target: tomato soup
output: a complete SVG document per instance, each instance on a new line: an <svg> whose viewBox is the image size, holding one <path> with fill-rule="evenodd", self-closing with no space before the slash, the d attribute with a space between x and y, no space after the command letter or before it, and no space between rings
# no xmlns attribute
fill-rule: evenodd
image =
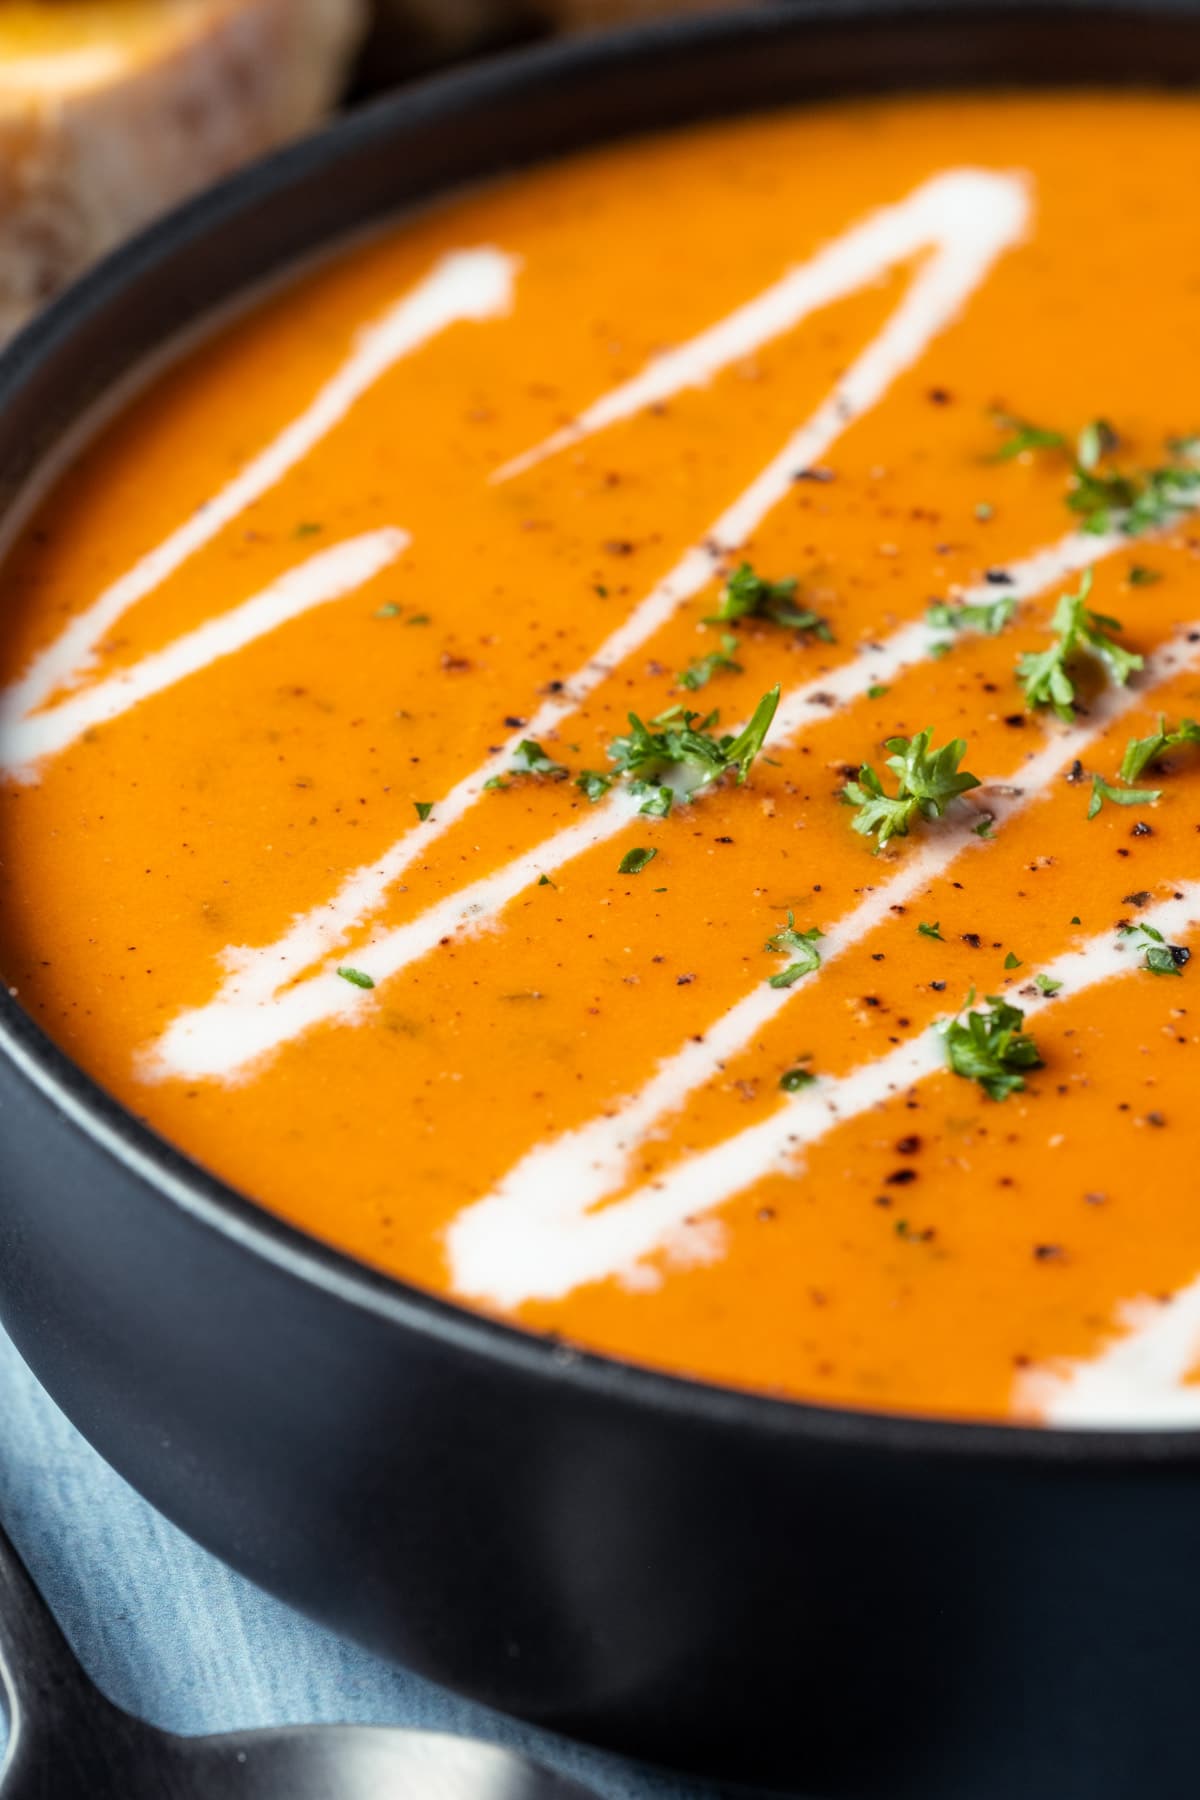
<svg viewBox="0 0 1200 1800"><path fill-rule="evenodd" d="M834 1404L1075 1425L1200 1422L1200 1119L1200 936L1200 373L1200 265L1191 228L1200 105L1186 96L1057 94L892 99L816 108L628 143L511 178L397 225L267 298L156 376L57 481L6 556L0 674L0 963L10 990L72 1057L153 1128L265 1207L377 1268L539 1332L681 1374Z"/></svg>

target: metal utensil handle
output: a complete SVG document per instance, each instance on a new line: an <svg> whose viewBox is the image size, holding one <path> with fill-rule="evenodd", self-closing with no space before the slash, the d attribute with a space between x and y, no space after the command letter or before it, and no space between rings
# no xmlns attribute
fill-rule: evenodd
<svg viewBox="0 0 1200 1800"><path fill-rule="evenodd" d="M90 1717L107 1707L80 1667L63 1634L6 1533L0 1527L0 1699L9 1723L9 1753L0 1784L1 1800L23 1800L49 1792L45 1786L52 1748L70 1739Z"/></svg>

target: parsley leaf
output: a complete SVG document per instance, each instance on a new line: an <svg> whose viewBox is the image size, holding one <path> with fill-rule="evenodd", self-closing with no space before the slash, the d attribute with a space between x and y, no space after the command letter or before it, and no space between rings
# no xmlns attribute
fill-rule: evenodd
<svg viewBox="0 0 1200 1800"><path fill-rule="evenodd" d="M719 611L705 622L713 624L734 623L746 618L761 618L785 628L811 632L823 641L832 642L833 637L828 623L814 611L797 607L794 603L799 583L795 576L773 581L760 577L748 561L743 561L726 580L719 598Z"/></svg>
<svg viewBox="0 0 1200 1800"><path fill-rule="evenodd" d="M658 853L656 848L635 847L628 850L619 863L618 874L640 874Z"/></svg>
<svg viewBox="0 0 1200 1800"><path fill-rule="evenodd" d="M565 779L570 773L565 766L554 761L536 741L525 739L518 744L511 765L514 772L534 774L557 780Z"/></svg>
<svg viewBox="0 0 1200 1800"><path fill-rule="evenodd" d="M1187 744L1200 744L1200 725L1185 717L1175 731L1167 731L1165 715L1160 714L1157 732L1143 739L1132 739L1128 742L1119 772L1120 780L1129 783L1135 782L1152 762L1169 749Z"/></svg>
<svg viewBox="0 0 1200 1800"><path fill-rule="evenodd" d="M1090 820L1097 816L1106 800L1122 806L1149 805L1161 798L1161 790L1134 788L1115 788L1101 776L1094 774L1092 782L1092 793L1086 817Z"/></svg>
<svg viewBox="0 0 1200 1800"><path fill-rule="evenodd" d="M708 728L716 719L715 713L696 724L701 715L675 707L650 722L663 728L655 732L635 714L629 713L630 733L614 740L608 750L617 774L652 783L668 772L678 772L685 777L688 795L704 788L736 766L740 786L762 748L779 703L780 691L778 684L760 699L750 720L740 735L715 737Z"/></svg>
<svg viewBox="0 0 1200 1800"><path fill-rule="evenodd" d="M602 799L612 786L612 778L606 774L595 771L586 770L576 777L575 785L582 790L589 802L595 804Z"/></svg>
<svg viewBox="0 0 1200 1800"><path fill-rule="evenodd" d="M1168 945L1161 931L1147 924L1141 924L1120 927L1121 936L1139 939L1135 947L1143 952L1143 967L1156 974L1174 976L1180 976L1184 967L1190 959L1191 952L1186 947Z"/></svg>
<svg viewBox="0 0 1200 1800"><path fill-rule="evenodd" d="M940 929L940 922L929 923L920 922L917 927L918 934L940 942L944 942Z"/></svg>
<svg viewBox="0 0 1200 1800"><path fill-rule="evenodd" d="M940 602L929 607L925 615L927 623L934 629L951 631L972 630L987 635L997 635L1011 622L1018 604L1017 597L1010 595L1004 595L986 602L949 604Z"/></svg>
<svg viewBox="0 0 1200 1800"><path fill-rule="evenodd" d="M847 783L842 793L846 803L858 809L852 828L863 835L877 835L880 850L894 837L904 837L919 818L933 819L940 816L953 798L981 784L974 774L957 769L966 750L965 740L955 739L937 751L930 751L931 727L909 739L897 737L886 740L885 748L893 752L885 765L899 778L896 796L888 796L877 772L868 764L861 767L858 780Z"/></svg>
<svg viewBox="0 0 1200 1800"><path fill-rule="evenodd" d="M1022 961L1013 952L1009 952L1006 956L1004 965L1005 970L1011 970L1019 968L1023 966Z"/></svg>
<svg viewBox="0 0 1200 1800"><path fill-rule="evenodd" d="M815 1084L817 1078L814 1072L798 1066L788 1070L780 1077L779 1086L783 1091L791 1093L796 1092Z"/></svg>
<svg viewBox="0 0 1200 1800"><path fill-rule="evenodd" d="M414 801L414 807L420 822L424 822L430 818L435 802L426 802Z"/></svg>
<svg viewBox="0 0 1200 1800"><path fill-rule="evenodd" d="M971 1010L936 1027L944 1045L950 1068L959 1076L976 1081L990 1098L999 1102L1025 1087L1023 1071L1043 1066L1035 1041L1023 1031L1024 1013L998 996L988 996L988 1008ZM972 995L966 1005L971 1009Z"/></svg>
<svg viewBox="0 0 1200 1800"><path fill-rule="evenodd" d="M1075 688L1067 666L1080 650L1098 658L1117 685L1125 685L1131 673L1141 669L1144 658L1118 644L1108 633L1121 628L1119 620L1088 610L1085 603L1092 589L1093 570L1085 570L1078 591L1061 597L1050 624L1058 639L1046 651L1021 655L1017 663L1017 679L1024 689L1028 708L1050 705L1060 718L1069 723L1074 717Z"/></svg>
<svg viewBox="0 0 1200 1800"><path fill-rule="evenodd" d="M1074 445L1071 480L1066 497L1067 506L1080 517L1083 531L1099 535L1117 531L1133 537L1169 524L1181 513L1192 508L1200 497L1200 441L1195 437L1170 437L1166 443L1173 460L1144 471L1128 471L1113 467L1110 460L1119 445L1118 435L1108 422L1099 418L1083 426ZM1033 450L1071 451L1066 435L999 414L996 421L1010 435L995 457L1001 462Z"/></svg>
<svg viewBox="0 0 1200 1800"><path fill-rule="evenodd" d="M787 967L769 978L769 985L775 988L788 988L804 975L815 972L820 966L822 960L815 945L824 935L818 927L802 932L796 931L793 913L789 909L787 926L768 940L764 948L769 952L794 955L795 959Z"/></svg>
<svg viewBox="0 0 1200 1800"><path fill-rule="evenodd" d="M690 691L696 691L703 687L720 672L742 673L742 665L735 660L734 653L738 647L737 637L727 633L722 635L722 649L691 660L686 670L677 677L678 685Z"/></svg>
<svg viewBox="0 0 1200 1800"><path fill-rule="evenodd" d="M376 985L374 980L369 974L349 966L342 966L337 969L337 975L352 985L365 990L373 989Z"/></svg>
<svg viewBox="0 0 1200 1800"><path fill-rule="evenodd" d="M1062 981L1048 976L1039 972L1034 977L1034 983L1040 993L1047 998L1051 998L1058 994L1063 985Z"/></svg>
<svg viewBox="0 0 1200 1800"><path fill-rule="evenodd" d="M1017 417L1002 412L993 414L995 425L1007 434L1006 440L994 454L993 460L1000 462L1011 460L1030 451L1053 450L1064 450L1068 448L1067 438L1058 431L1045 429Z"/></svg>

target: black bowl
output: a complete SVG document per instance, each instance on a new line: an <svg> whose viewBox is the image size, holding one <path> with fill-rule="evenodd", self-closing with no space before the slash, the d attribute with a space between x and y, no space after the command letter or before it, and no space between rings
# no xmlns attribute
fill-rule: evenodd
<svg viewBox="0 0 1200 1800"><path fill-rule="evenodd" d="M0 996L0 1310L21 1351L94 1445L174 1521L269 1590L444 1684L543 1725L669 1762L796 1784L824 1795L913 1795L925 1800L1191 1800L1198 1782L1191 1732L1200 1670L1200 1433L1072 1434L873 1416L725 1391L562 1350L430 1298L325 1249L207 1176L98 1091L7 998ZM556 47L465 71L383 103L227 183L121 251L43 316L0 361L0 509L15 519L48 458L145 357L229 298L355 228L466 180L630 131L818 94L980 82L1195 81L1200 74L1200 15L1191 4L908 5L896 0L827 1Z"/></svg>

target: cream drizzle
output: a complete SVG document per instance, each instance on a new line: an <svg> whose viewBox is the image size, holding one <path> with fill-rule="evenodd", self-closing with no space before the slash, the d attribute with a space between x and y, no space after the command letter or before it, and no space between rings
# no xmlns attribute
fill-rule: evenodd
<svg viewBox="0 0 1200 1800"><path fill-rule="evenodd" d="M357 1013L347 1005L345 987L332 963L283 988L286 970L310 968L357 919L349 916L338 931L345 887L326 907L300 917L270 951L227 950L224 959L229 974L211 1001L180 1014L145 1055L142 1066L146 1078L231 1079L302 1033L333 1018L369 1017L370 1006L359 997ZM622 831L636 813L636 806L618 789L585 816L493 873L446 897L408 923L381 935L354 952L355 964L380 984L435 948L448 933L479 930L497 923L503 909L542 874L555 872ZM923 621L914 621L839 666L791 689L781 700L771 741L782 749L830 713L826 705L815 715L812 701L818 693L844 706L878 682L888 683L929 655L930 629ZM1081 566L1129 542L1074 534L1011 568L1013 585L1005 591L1017 598L1032 596L1031 578L1051 587ZM966 592L966 602L994 597L995 589L983 584ZM1108 703L1116 710L1133 701L1122 693ZM379 875L379 864L350 879ZM1095 720L1115 715L1098 707Z"/></svg>
<svg viewBox="0 0 1200 1800"><path fill-rule="evenodd" d="M1023 178L975 169L959 169L933 176L900 202L878 209L751 300L678 348L653 358L639 374L601 397L572 422L495 472L493 482L507 481L588 437L688 389L707 386L719 373L791 331L812 314L862 289L883 271L935 244L942 267L934 280L978 282L972 270L981 258L988 262L1023 233L1029 210ZM949 265L957 263L961 274L952 276Z"/></svg>
<svg viewBox="0 0 1200 1800"><path fill-rule="evenodd" d="M1014 1388L1014 1411L1054 1426L1088 1429L1159 1429L1200 1425L1200 1385L1188 1379L1200 1364L1200 1279L1196 1279L1165 1301L1145 1297L1125 1303L1117 1312L1115 1337L1092 1359L1062 1358L1025 1372Z"/></svg>
<svg viewBox="0 0 1200 1800"><path fill-rule="evenodd" d="M761 1179L789 1172L802 1152L837 1126L876 1107L945 1067L940 1042L930 1030L874 1062L786 1097L767 1118L704 1151L683 1158L661 1172L652 1183L592 1212L580 1209L578 1178L525 1188L520 1196L500 1191L463 1211L446 1232L452 1287L460 1296L511 1308L533 1299L559 1300L581 1285L615 1276L636 1277L644 1259L667 1246L689 1221L703 1218ZM1131 948L1114 933L1104 933L1044 966L1042 973L1062 983L1069 998L1131 969ZM1179 884L1179 896L1138 915L1171 937L1181 936L1198 921L1200 883ZM1026 1016L1036 1015L1049 1001L1040 997L1026 1001Z"/></svg>
<svg viewBox="0 0 1200 1800"><path fill-rule="evenodd" d="M844 266L826 249L846 281L853 266L862 284L929 242L933 251L884 327L814 414L565 685L563 695L545 700L521 728L437 803L428 819L411 828L374 862L352 871L333 895L296 919L276 941L260 947L228 948L223 959L228 975L210 1005L185 1015L170 1028L145 1066L163 1073L229 1074L323 1018L345 1014L344 998L329 987L328 970L309 976L302 989L292 985L369 917L414 862L477 803L488 780L507 771L520 739L548 736L621 663L714 578L711 545L741 545L790 490L796 470L816 463L853 420L873 408L952 320L1004 250L1017 241L1027 225L1029 206L1025 183L1015 176L960 169L942 175L840 239L856 246ZM1039 578L1105 554L1108 540L1074 538L1030 561ZM711 342L718 326L673 354L671 380L684 384L713 366ZM509 872L529 862L524 859L489 883L479 883L470 901L494 910L513 894ZM420 932L408 927L385 942L421 943ZM758 320L764 330L777 315L768 307ZM674 393L659 374L656 395ZM406 948L397 967L423 951ZM918 626L905 644L915 651ZM580 841L570 832L561 835L570 846Z"/></svg>
<svg viewBox="0 0 1200 1800"><path fill-rule="evenodd" d="M359 333L351 354L305 408L223 488L76 616L54 642L34 658L24 675L0 695L0 741L12 743L14 730L64 688L75 686L96 663L96 647L125 613L154 590L307 457L345 417L358 400L396 364L456 322L496 317L511 306L516 267L512 258L492 247L447 254L418 286Z"/></svg>
<svg viewBox="0 0 1200 1800"><path fill-rule="evenodd" d="M364 585L397 559L410 542L407 532L394 528L383 528L330 546L284 574L257 595L116 674L18 722L0 723L0 757L13 775L30 777L38 761L65 748L86 732L114 720L147 699L241 651L283 625Z"/></svg>

